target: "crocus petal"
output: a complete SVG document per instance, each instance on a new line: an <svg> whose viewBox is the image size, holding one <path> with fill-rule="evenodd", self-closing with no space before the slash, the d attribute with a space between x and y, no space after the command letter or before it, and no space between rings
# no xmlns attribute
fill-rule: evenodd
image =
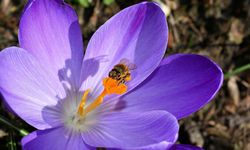
<svg viewBox="0 0 250 150"><path fill-rule="evenodd" d="M0 53L0 67L1 65L0 74L0 91L7 103L20 117L33 126L39 129L42 129L50 127L59 123L59 121L54 119L50 125L44 121L42 113L47 114L51 114L46 117L53 117L55 113L49 111L43 112L44 106L51 105L56 105L59 97L64 97L65 95L64 90L60 83L58 79L40 65L35 59L32 55L28 54L28 52L20 48L15 47L11 47L4 50Z"/></svg>
<svg viewBox="0 0 250 150"><path fill-rule="evenodd" d="M126 150L203 150L202 148L190 145L180 144L175 144L164 141L165 142L157 143L159 144L155 144L148 146L139 148L135 148L127 149ZM106 149L109 150L124 150L126 149L120 149L110 148Z"/></svg>
<svg viewBox="0 0 250 150"><path fill-rule="evenodd" d="M222 84L223 78L223 74L220 68L213 62L207 58L199 55L187 54L176 54L164 59L160 66L151 76L135 89L131 92L118 99L115 110L121 110L127 112L141 112L153 110L165 110L171 113L179 119L180 119L198 110L212 99L220 88Z"/></svg>
<svg viewBox="0 0 250 150"><path fill-rule="evenodd" d="M22 143L23 150L35 150L33 149L40 150L87 150L95 150L95 148L89 146L84 143L82 138L80 134L76 135L67 133L62 127L60 127L58 128L49 129L45 130L41 130L35 131L28 135L23 138L21 143Z"/></svg>
<svg viewBox="0 0 250 150"><path fill-rule="evenodd" d="M151 145L138 148L134 148L130 150L168 150L171 146L172 148L172 146L174 142L168 142L164 141L156 144L153 144Z"/></svg>
<svg viewBox="0 0 250 150"><path fill-rule="evenodd" d="M158 143L165 140L169 142L175 142L178 131L178 123L175 117L169 113L165 111L150 111L152 112L138 113L105 113L100 116L98 123L91 127L87 131L82 133L82 137L86 143L92 146L98 147L121 148L125 149L129 148L138 147Z"/></svg>
<svg viewBox="0 0 250 150"><path fill-rule="evenodd" d="M103 78L108 76L109 71L123 59L127 59L131 63L136 64L136 69L132 71L132 80L128 84L130 90L143 81L146 77L152 73L154 69L158 66L165 52L168 38L168 30L166 22L166 18L160 7L154 3L143 2L139 4L126 8L110 19L95 32L88 45L85 56L84 56L82 80L86 81L82 84L82 89L92 88L98 90L96 87L102 87L101 81Z"/></svg>
<svg viewBox="0 0 250 150"><path fill-rule="evenodd" d="M180 144L176 144L172 146L169 150L204 150L202 148L190 145Z"/></svg>
<svg viewBox="0 0 250 150"><path fill-rule="evenodd" d="M25 9L21 18L19 30L19 42L21 47L28 51L47 68L51 69L55 75L59 76L60 80L64 80L70 82L74 87L79 88L80 84L79 80L82 60L83 58L83 46L81 33L80 28L78 21L77 16L73 9L61 0L30 0L25 8Z"/></svg>

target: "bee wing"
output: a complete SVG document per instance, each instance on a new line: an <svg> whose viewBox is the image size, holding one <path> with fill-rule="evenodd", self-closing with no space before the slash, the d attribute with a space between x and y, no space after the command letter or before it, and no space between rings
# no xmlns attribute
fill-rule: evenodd
<svg viewBox="0 0 250 150"><path fill-rule="evenodd" d="M136 69L136 65L130 62L130 60L126 58L122 58L124 59L121 59L119 63L122 64L126 65L130 70L132 70Z"/></svg>
<svg viewBox="0 0 250 150"><path fill-rule="evenodd" d="M122 58L124 59L121 59L119 63L121 64L128 65L130 64L130 61L126 58Z"/></svg>
<svg viewBox="0 0 250 150"><path fill-rule="evenodd" d="M129 70L135 70L137 68L135 64L131 63L128 65Z"/></svg>

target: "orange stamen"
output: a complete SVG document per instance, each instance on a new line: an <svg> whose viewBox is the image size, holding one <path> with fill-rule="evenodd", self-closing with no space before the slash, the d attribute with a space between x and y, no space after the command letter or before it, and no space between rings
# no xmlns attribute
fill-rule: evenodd
<svg viewBox="0 0 250 150"><path fill-rule="evenodd" d="M83 111L85 104L86 106L87 97L90 91L90 89L86 90L81 100L81 102L78 108L78 113L81 117L83 115Z"/></svg>
<svg viewBox="0 0 250 150"><path fill-rule="evenodd" d="M93 110L102 104L103 100L106 95L115 94L122 94L126 92L127 90L127 86L124 84L120 84L119 81L113 79L108 77L109 78L104 78L103 81L104 90L103 91L94 101L85 108L84 107L86 103L87 98L87 94L88 96L90 90L86 90L83 96L80 104L78 108L78 112L77 113L82 117L86 116L85 115Z"/></svg>

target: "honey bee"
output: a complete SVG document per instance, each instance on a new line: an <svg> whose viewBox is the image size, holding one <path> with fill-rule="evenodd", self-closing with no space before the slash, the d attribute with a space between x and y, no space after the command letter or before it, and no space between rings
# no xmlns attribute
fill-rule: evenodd
<svg viewBox="0 0 250 150"><path fill-rule="evenodd" d="M136 69L136 68L135 64L131 63L130 63L128 59L122 59L118 64L113 67L113 68L109 73L109 77L116 80L117 82L118 80L118 84L124 84L126 82L131 80L131 75L130 71Z"/></svg>

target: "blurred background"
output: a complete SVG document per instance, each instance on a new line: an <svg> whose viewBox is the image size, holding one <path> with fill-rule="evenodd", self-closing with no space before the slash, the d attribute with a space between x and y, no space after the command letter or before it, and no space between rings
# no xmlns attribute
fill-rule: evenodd
<svg viewBox="0 0 250 150"><path fill-rule="evenodd" d="M224 85L217 95L215 99L202 109L189 117L179 121L180 125L180 129L178 143L191 144L203 147L207 150L250 150L250 27L250 0L152 0L160 4L166 15L170 31L168 49L166 56L176 53L194 53L207 56L213 60L221 66L225 75ZM134 4L141 2L140 0L65 0L74 7L77 12L81 26L85 45L86 46L93 33L108 19L122 9ZM23 8L26 2L25 0L0 0L0 50L10 46L18 45L18 40L17 36L19 19ZM0 113L0 150L15 150L20 149L20 140L26 133L36 130L8 111L1 98Z"/></svg>

